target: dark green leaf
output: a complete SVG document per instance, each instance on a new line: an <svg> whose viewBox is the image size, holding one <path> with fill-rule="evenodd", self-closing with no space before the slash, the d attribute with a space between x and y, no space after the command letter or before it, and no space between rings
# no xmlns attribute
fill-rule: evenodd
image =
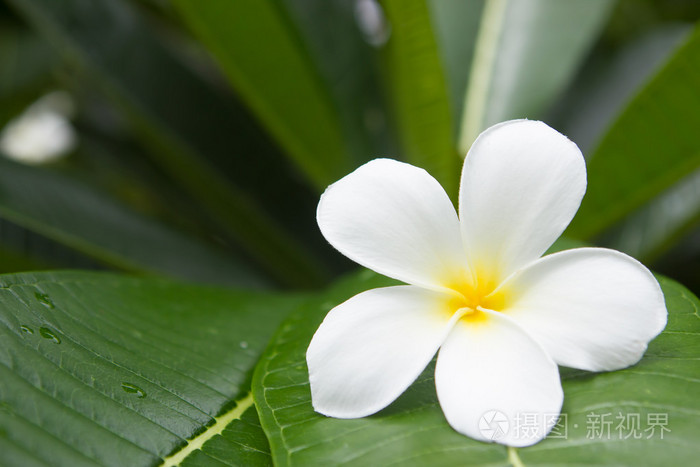
<svg viewBox="0 0 700 467"><path fill-rule="evenodd" d="M567 414L567 439L547 439L533 447L515 450L496 444L487 444L472 440L453 431L445 420L436 397L431 365L406 393L386 409L370 417L352 420L327 418L314 412L311 404L305 355L310 339L329 309L358 292L374 287L390 285L391 281L366 271L339 285L319 301L307 304L291 315L281 326L259 363L253 379L253 392L276 465L422 465L431 466L450 465L501 466L522 459L524 465L570 465L576 463L604 466L633 465L663 466L693 464L700 453L697 443L697 418L700 413L700 401L696 396L700 388L700 301L680 285L668 279L660 278L670 315L667 329L652 343L641 363L625 370L598 374L569 370L562 371L565 400L562 414ZM649 430L639 439L621 439L612 425L610 437L588 439L587 417L591 414L612 414L605 419L614 421L619 414L640 414L642 431L649 428L648 416L659 413L668 417L662 440L659 427L648 440Z"/></svg>
<svg viewBox="0 0 700 467"><path fill-rule="evenodd" d="M429 8L424 0L383 0L391 35L384 51L387 88L392 105L402 151L401 158L414 165L424 168L439 180L449 195L456 197L459 175L459 162L451 131L452 126L446 81Z"/></svg>
<svg viewBox="0 0 700 467"><path fill-rule="evenodd" d="M289 14L302 36L312 58L328 87L329 92L339 117L352 162L353 167L387 152L383 144L387 138L386 116L382 107L378 69L373 50L361 32L356 19L356 10L359 3L355 1L339 0L282 0L282 4L288 9Z"/></svg>
<svg viewBox="0 0 700 467"><path fill-rule="evenodd" d="M107 274L68 272L4 275L0 279L0 463L4 466L50 465L63 466L152 466L183 449L193 449L191 439L201 440L210 435L217 420L234 418L220 437L213 437L201 452L232 466L234 461L252 465L268 465L264 437L257 427L254 410L239 414L253 402L249 394L251 371L274 328L286 313L299 305L300 298L280 297Z"/></svg>
<svg viewBox="0 0 700 467"><path fill-rule="evenodd" d="M697 137L697 129L700 125L700 92L697 85L700 75L697 65L700 61L700 27L696 27L693 33L660 71L630 103L604 137L588 164L588 191L577 215L567 232L571 236L586 238L596 235L700 166L700 141Z"/></svg>
<svg viewBox="0 0 700 467"><path fill-rule="evenodd" d="M148 218L131 211L113 200L72 180L44 169L22 166L0 156L0 216L37 233L80 251L105 263L129 270L163 274L200 281L241 285L251 287L260 287L267 284L261 276L234 258L177 232L170 230Z"/></svg>
<svg viewBox="0 0 700 467"><path fill-rule="evenodd" d="M79 269L98 269L100 265L96 261L83 255L77 251L10 222L0 216L0 273L14 273L22 271L34 271L64 268Z"/></svg>
<svg viewBox="0 0 700 467"><path fill-rule="evenodd" d="M258 118L317 189L321 190L348 172L352 167L345 149L337 112L332 106L328 89L311 60L307 49L283 5L278 1L241 0L234 2L223 0L209 0L205 2L190 0L175 0L174 4L178 9L184 21L216 58L240 97L246 102Z"/></svg>

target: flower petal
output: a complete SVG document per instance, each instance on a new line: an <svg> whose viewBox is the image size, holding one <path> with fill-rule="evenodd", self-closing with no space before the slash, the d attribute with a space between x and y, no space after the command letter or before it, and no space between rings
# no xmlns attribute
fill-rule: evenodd
<svg viewBox="0 0 700 467"><path fill-rule="evenodd" d="M464 244L472 269L479 271L480 276L488 276L496 285L517 269L540 257L560 235L576 213L586 188L586 176L584 159L578 147L563 135L539 121L515 120L496 125L484 131L476 140L467 155L463 169L460 191L460 217Z"/></svg>
<svg viewBox="0 0 700 467"><path fill-rule="evenodd" d="M454 207L439 183L424 170L404 163L387 159L376 159L364 165L329 187L322 196L317 211L317 221L324 236L333 246L346 256L360 264L382 274L409 283L436 289L442 288L447 279L465 275L466 262L461 242L458 219Z"/></svg>
<svg viewBox="0 0 700 467"><path fill-rule="evenodd" d="M556 423L562 406L563 394L557 366L536 342L506 316L498 312L484 311L486 315L483 321L474 323L461 321L456 324L438 354L435 377L438 399L449 424L457 431L477 440L499 443L517 447L532 445L543 439Z"/></svg>
<svg viewBox="0 0 700 467"><path fill-rule="evenodd" d="M359 418L375 413L390 404L417 378L434 356L458 317L449 315L446 307L450 295L410 286L398 286L365 291L331 310L313 337L306 354L309 371L313 407L318 413L338 418Z"/></svg>
<svg viewBox="0 0 700 467"><path fill-rule="evenodd" d="M636 260L617 251L599 248L579 248L546 256L518 272L501 286L508 297L505 313L512 318L541 344L558 364L593 371L607 371L627 367L640 360L647 347L648 342L661 332L666 325L667 315L663 294L658 283L649 270Z"/></svg>

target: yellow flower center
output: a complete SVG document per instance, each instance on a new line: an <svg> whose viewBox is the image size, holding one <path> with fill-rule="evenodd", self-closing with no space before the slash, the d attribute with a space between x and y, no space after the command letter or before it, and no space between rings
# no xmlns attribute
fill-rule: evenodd
<svg viewBox="0 0 700 467"><path fill-rule="evenodd" d="M498 284L491 280L487 280L487 276L476 274L473 282L470 280L462 280L449 284L448 287L455 292L452 298L447 301L447 311L451 316L458 312L462 313L461 320L471 323L477 323L486 321L489 315L482 310L502 311L505 308L507 296L506 292L503 288L497 289Z"/></svg>

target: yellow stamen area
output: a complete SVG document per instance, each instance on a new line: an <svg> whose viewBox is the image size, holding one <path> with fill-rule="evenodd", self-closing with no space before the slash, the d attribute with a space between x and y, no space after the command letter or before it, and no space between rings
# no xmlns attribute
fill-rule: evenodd
<svg viewBox="0 0 700 467"><path fill-rule="evenodd" d="M496 281L492 280L485 280L485 276L474 275L474 281L468 280L455 281L448 284L449 288L454 291L453 297L448 300L446 304L446 311L451 316L458 312L462 313L461 321L472 324L478 324L488 322L489 315L482 310L486 309L499 312L505 309L507 296L506 292L503 288L497 289Z"/></svg>

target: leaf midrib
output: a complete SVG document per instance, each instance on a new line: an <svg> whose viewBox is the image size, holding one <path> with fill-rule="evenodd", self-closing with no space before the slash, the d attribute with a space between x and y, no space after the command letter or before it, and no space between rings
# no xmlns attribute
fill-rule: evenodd
<svg viewBox="0 0 700 467"><path fill-rule="evenodd" d="M253 396L251 391L243 398L237 401L232 409L218 417L215 418L215 423L193 439L189 440L186 445L181 448L176 452L165 458L161 466L164 467L173 467L177 466L191 454L203 447L205 443L214 437L221 434L231 422L241 419L242 414L254 404Z"/></svg>

